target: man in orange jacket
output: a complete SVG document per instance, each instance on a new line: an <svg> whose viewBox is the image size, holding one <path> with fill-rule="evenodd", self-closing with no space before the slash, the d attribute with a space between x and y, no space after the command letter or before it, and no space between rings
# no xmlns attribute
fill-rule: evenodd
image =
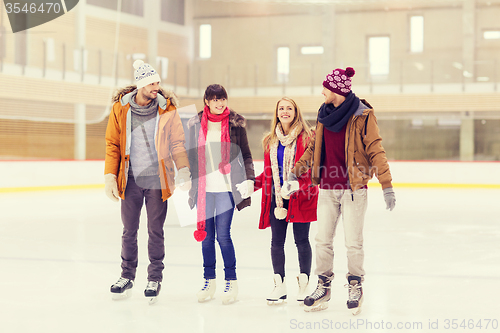
<svg viewBox="0 0 500 333"><path fill-rule="evenodd" d="M190 174L183 127L177 110L178 102L174 94L161 88L159 84L161 80L154 68L140 59L134 63L136 85L120 90L113 99L114 103L110 114L106 132L105 183L105 192L111 200L117 201L121 198L121 213L123 225L122 248L121 252L122 262L122 271L120 279L110 287L114 300L128 297L133 286L138 262L137 234L142 206L145 201L148 221L148 251L150 263L148 267L148 283L144 293L151 303L156 302L156 298L160 292L164 266L163 261L165 254L163 228L167 212L167 199L172 195L176 184L185 191L190 189ZM174 162L178 172L177 176L174 180Z"/></svg>

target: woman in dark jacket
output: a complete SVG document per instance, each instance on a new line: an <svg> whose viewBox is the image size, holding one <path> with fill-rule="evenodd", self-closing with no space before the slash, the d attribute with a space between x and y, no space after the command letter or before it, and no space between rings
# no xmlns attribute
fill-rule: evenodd
<svg viewBox="0 0 500 333"><path fill-rule="evenodd" d="M288 223L293 223L293 231L298 253L300 273L298 277L299 291L297 301L302 302L307 293L306 289L308 284L311 267L312 254L309 239L310 222L316 221L316 213L318 193L318 187L311 187L310 174L303 174L298 180L301 188L289 197L283 196L280 189L290 171L303 154L313 134L307 123L303 119L300 109L292 99L283 96L277 103L271 126L271 132L263 139L264 155L264 171L256 178L255 190L263 188L259 228L264 229L270 226L272 235L271 246L271 255L274 271L274 278L275 288L267 300L270 305L287 298L285 279L285 256L284 247Z"/></svg>
<svg viewBox="0 0 500 333"><path fill-rule="evenodd" d="M248 143L245 126L245 119L241 116L227 107L227 93L223 86L216 84L207 87L204 97L205 108L188 121L188 126L190 138L188 156L192 167L191 172L193 181L189 194L189 204L191 208L197 206L197 229L194 233L195 240L202 242L202 248L205 282L203 288L197 294L199 303L213 298L216 286L216 262L215 241L217 237L224 263L225 279L225 286L221 299L226 304L236 299L238 291L237 285L235 252L230 233L231 224L235 207L239 210L250 205L250 196L253 192L255 176L252 158Z"/></svg>

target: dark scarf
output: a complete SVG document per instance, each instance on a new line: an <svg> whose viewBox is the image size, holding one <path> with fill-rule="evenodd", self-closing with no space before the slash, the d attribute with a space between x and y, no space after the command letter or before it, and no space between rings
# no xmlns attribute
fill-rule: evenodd
<svg viewBox="0 0 500 333"><path fill-rule="evenodd" d="M322 104L319 110L318 115L318 121L323 124L325 128L329 130L337 133L341 131L344 126L345 126L349 119L356 111L358 109L360 100L352 91L346 97L345 101L340 105L336 108L332 103L326 104Z"/></svg>

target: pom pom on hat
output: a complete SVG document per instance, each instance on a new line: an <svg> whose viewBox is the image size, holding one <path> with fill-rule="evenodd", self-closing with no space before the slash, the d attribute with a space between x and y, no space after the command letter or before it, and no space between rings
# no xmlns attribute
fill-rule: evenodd
<svg viewBox="0 0 500 333"><path fill-rule="evenodd" d="M355 73L355 70L351 67L347 67L345 71L345 75L347 75L349 77L353 77Z"/></svg>
<svg viewBox="0 0 500 333"><path fill-rule="evenodd" d="M333 92L337 94L341 95L345 97L350 93L351 89L351 77L353 77L356 71L352 67L348 67L344 70L339 68L332 71L332 73L328 74L323 82L323 86Z"/></svg>
<svg viewBox="0 0 500 333"><path fill-rule="evenodd" d="M141 67L144 63L144 61L140 59L136 60L133 64L133 66L135 69L139 69L139 67Z"/></svg>

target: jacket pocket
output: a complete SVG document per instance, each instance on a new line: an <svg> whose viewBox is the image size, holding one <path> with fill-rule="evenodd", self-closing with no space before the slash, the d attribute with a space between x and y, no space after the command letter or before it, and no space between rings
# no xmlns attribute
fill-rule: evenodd
<svg viewBox="0 0 500 333"><path fill-rule="evenodd" d="M353 159L354 164L353 168L354 174L355 177L359 177L365 179L370 178L370 167L368 161L365 156L357 151L355 151L354 156L354 161Z"/></svg>

